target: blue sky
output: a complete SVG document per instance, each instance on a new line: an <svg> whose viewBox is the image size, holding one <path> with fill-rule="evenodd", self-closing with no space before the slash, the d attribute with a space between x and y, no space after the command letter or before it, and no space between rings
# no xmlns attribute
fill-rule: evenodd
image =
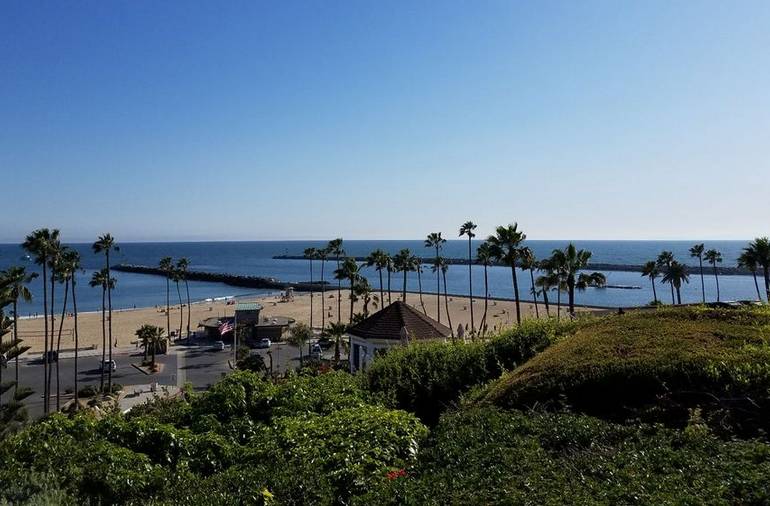
<svg viewBox="0 0 770 506"><path fill-rule="evenodd" d="M123 241L343 238L418 238L437 229L452 237L461 222L472 218L484 235L496 225L517 220L529 237L541 239L741 239L768 233L770 174L770 2L589 2L373 2L200 2L112 1L46 2L11 0L0 3L0 172L5 190L0 201L0 242L16 242L36 226L58 227L69 240L88 240L107 230Z"/></svg>

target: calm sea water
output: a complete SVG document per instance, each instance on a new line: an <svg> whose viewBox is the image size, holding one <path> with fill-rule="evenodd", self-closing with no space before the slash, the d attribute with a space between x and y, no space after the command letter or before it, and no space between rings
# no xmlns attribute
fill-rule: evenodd
<svg viewBox="0 0 770 506"><path fill-rule="evenodd" d="M309 279L308 261L298 260L273 260L272 255L300 255L306 247L322 247L326 243L318 241L260 241L256 242L135 243L120 244L120 251L115 254L114 263L154 265L164 256L189 258L193 270L273 277L286 281L305 281ZM673 251L677 260L695 266L687 251L696 241L575 241L577 246L593 252L592 261L599 263L624 264L639 264L655 258L659 252L665 249ZM639 290L589 289L577 295L577 303L615 307L647 304L653 297L649 281L636 272L605 272L609 284L641 286ZM162 277L114 272L118 281L113 297L113 308L143 307L165 304L165 281ZM89 288L88 282L93 271L102 267L103 257L92 253L88 244L70 245L80 251L85 272L78 274L78 304L81 311L95 311L100 308L101 293L99 288ZM352 256L364 256L378 247L395 254L400 248L408 248L417 254L427 257L432 256L432 250L425 248L422 241L359 241L344 242L346 253ZM720 276L721 300L749 299L757 297L753 282L750 276ZM217 283L190 282L192 300L269 292L250 289L241 289ZM510 269L492 266L489 270L490 295L498 297L512 297ZM24 259L24 253L18 245L0 245L0 268L22 264L33 270L37 269L33 262ZM725 266L733 266L747 241L706 241L707 248L716 248L722 252ZM468 294L468 266L452 265L447 280L450 293ZM534 241L526 241L538 257L548 256L554 248L564 247L568 241ZM701 299L700 278L693 269L690 284L683 288L683 301L695 302ZM39 278L31 286L35 299L20 308L20 315L42 311L41 286ZM450 240L445 246L443 255L450 257L466 257L468 241ZM473 272L474 295L483 295L483 268L474 265ZM436 291L436 277L427 265L422 287L426 291ZM523 299L531 287L529 273L518 272L518 278ZM715 285L713 276L706 275L706 297L715 299ZM363 269L376 290L379 285L379 277L373 269ZM667 286L658 284L658 298L670 302L670 292ZM417 275L411 272L408 278L408 289L417 291ZM394 275L391 282L395 291L402 287L402 276ZM332 262L327 264L327 279L331 279ZM313 275L318 278L320 269L317 261ZM177 295L172 285L172 302Z"/></svg>

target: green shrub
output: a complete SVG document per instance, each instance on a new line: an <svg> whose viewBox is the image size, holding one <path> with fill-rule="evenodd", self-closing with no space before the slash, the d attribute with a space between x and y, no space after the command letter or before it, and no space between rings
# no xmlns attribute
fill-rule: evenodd
<svg viewBox="0 0 770 506"><path fill-rule="evenodd" d="M770 472L770 445L758 442L724 442L700 427L679 431L644 425L624 426L606 423L587 416L507 412L487 407L446 414L434 431L426 449L420 453L417 464L380 481L368 494L355 499L354 504L402 505L493 504L767 504L770 499L770 484L766 478Z"/></svg>
<svg viewBox="0 0 770 506"><path fill-rule="evenodd" d="M565 339L489 386L478 398L482 401L504 407L550 406L558 409L569 408L618 421L634 418L650 421L659 421L681 427L686 424L693 409L699 408L711 428L727 433L748 434L768 433L770 425L770 308L717 309L700 307L628 312L624 315L604 317L582 326L569 339Z"/></svg>
<svg viewBox="0 0 770 506"><path fill-rule="evenodd" d="M426 423L433 424L447 407L455 403L461 393L490 380L526 361L547 347L561 336L574 330L576 323L558 323L552 320L546 321L527 320L519 327L508 330L488 341L468 344L426 343L393 349L376 359L363 375L364 383L369 390L379 395L387 405L415 413Z"/></svg>

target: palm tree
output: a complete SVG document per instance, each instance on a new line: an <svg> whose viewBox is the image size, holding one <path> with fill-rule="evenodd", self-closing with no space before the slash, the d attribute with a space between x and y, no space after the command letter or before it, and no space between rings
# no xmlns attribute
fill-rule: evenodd
<svg viewBox="0 0 770 506"><path fill-rule="evenodd" d="M757 264L762 267L766 294L766 300L770 303L770 238L766 237L760 237L749 243L748 249L750 250Z"/></svg>
<svg viewBox="0 0 770 506"><path fill-rule="evenodd" d="M92 249L95 254L105 253L105 266L108 279L110 278L110 251L118 252L119 248L111 234L107 233L99 237L92 245ZM108 282L107 295L108 317L109 356L110 365L112 361L113 337L112 332L112 310L111 297L112 287ZM108 388L110 393L112 393L112 367L108 367Z"/></svg>
<svg viewBox="0 0 770 506"><path fill-rule="evenodd" d="M425 247L431 248L435 248L435 257L432 269L437 275L437 290L436 294L437 300L437 321L441 323L440 308L441 289L440 285L441 281L440 262L440 251L446 241L441 235L441 232L435 232L427 235L427 237L424 243Z"/></svg>
<svg viewBox="0 0 770 506"><path fill-rule="evenodd" d="M761 303L762 298L757 276L758 264L755 253L752 248L744 248L741 254L738 258L737 264L738 268L744 268L750 271L752 274L757 294L758 299Z"/></svg>
<svg viewBox="0 0 770 506"><path fill-rule="evenodd" d="M603 274L596 272L588 274L579 272L587 266L591 256L591 252L586 250L578 250L573 243L569 243L567 247L563 250L554 249L552 259L553 265L560 274L568 292L569 308L570 315L574 316L575 294L575 289L582 290L590 286L599 287L606 285L606 279Z"/></svg>
<svg viewBox="0 0 770 506"><path fill-rule="evenodd" d="M340 360L340 342L342 338L347 331L347 325L340 323L333 322L329 324L326 328L326 333L333 338L334 338L335 342L334 360L337 364Z"/></svg>
<svg viewBox="0 0 770 506"><path fill-rule="evenodd" d="M519 252L521 270L529 270L530 274L532 290L531 290L534 297L534 303L536 315L536 318L539 318L539 313L537 297L537 290L535 284L534 271L538 264L533 252L530 247L522 247Z"/></svg>
<svg viewBox="0 0 770 506"><path fill-rule="evenodd" d="M721 301L720 300L720 292L719 281L718 276L717 263L722 263L722 256L720 252L714 249L711 249L705 252L704 257L708 263L712 265L716 283L717 297L717 302Z"/></svg>
<svg viewBox="0 0 770 506"><path fill-rule="evenodd" d="M77 300L76 296L77 272L82 271L81 264L81 258L79 253L74 250L70 250L66 260L71 270L71 281L70 285L72 296L74 327L74 339L75 343L74 362L74 392L75 408L79 408L78 379L79 337Z"/></svg>
<svg viewBox="0 0 770 506"><path fill-rule="evenodd" d="M51 325L50 350L54 350L55 322L55 293L56 283L59 279L61 274L61 257L63 250L60 240L57 239L50 244L48 267L50 271L49 282L50 280L50 296L51 318ZM46 398L46 404L48 404L52 392L51 385L53 375L49 364L49 371L47 381L47 390L48 394ZM56 361L57 376L58 378L58 357ZM63 313L61 323L63 323L64 315Z"/></svg>
<svg viewBox="0 0 770 506"><path fill-rule="evenodd" d="M449 267L449 263L444 257L440 257L436 259L432 269L436 272L442 276L444 284L444 294L445 306L447 317L448 325L450 329L453 340L455 335L452 325L450 312L448 302L448 293L446 279L446 274Z"/></svg>
<svg viewBox="0 0 770 506"><path fill-rule="evenodd" d="M413 261L414 269L417 273L418 281L418 288L419 298L420 304L424 314L427 315L427 313L423 299L423 295L421 277L423 270L422 264L422 260L419 256L415 255L412 261Z"/></svg>
<svg viewBox="0 0 770 506"><path fill-rule="evenodd" d="M32 294L27 285L34 279L38 277L38 273L27 273L25 267L12 267L0 273L0 277L8 282L6 286L8 291L8 295L11 301L13 314L13 341L17 343L20 342L18 335L18 302L21 300L28 302L32 300ZM18 355L15 356L15 392L18 392L19 374L19 368ZM2 382L2 370L0 367L0 385ZM30 348L26 347L25 351Z"/></svg>
<svg viewBox="0 0 770 506"><path fill-rule="evenodd" d="M319 248L317 251L317 257L321 262L320 285L321 283L321 302L322 310L321 314L322 318L322 329L326 327L325 320L326 314L325 303L325 280L324 275L325 263L328 257L328 248Z"/></svg>
<svg viewBox="0 0 770 506"><path fill-rule="evenodd" d="M30 254L34 256L36 264L41 265L42 271L44 322L44 411L46 415L49 411L49 393L47 388L49 371L49 336L48 313L47 282L47 270L49 258L52 248L59 242L59 229L50 230L44 227L43 229L37 229L27 236L21 247ZM53 325L50 332L53 333Z"/></svg>
<svg viewBox="0 0 770 506"><path fill-rule="evenodd" d="M703 267L703 257L705 246L702 242L699 244L695 244L689 251L691 256L699 259L700 276L701 280L702 290L702 301L705 305L706 300L705 295L705 287Z"/></svg>
<svg viewBox="0 0 770 506"><path fill-rule="evenodd" d="M61 318L59 324L57 339L56 350L57 356L61 351L61 340L67 307L70 281L74 275L76 268L73 255L77 255L77 252L66 247L62 247L55 266L55 276L59 283L64 284L64 296L62 305ZM57 360L55 365L56 373L56 407L57 411L61 409L59 360Z"/></svg>
<svg viewBox="0 0 770 506"><path fill-rule="evenodd" d="M102 302L101 306L102 320L102 364L104 364L106 359L107 340L106 319L106 297L108 289L114 288L116 281L114 278L109 277L107 269L105 268L94 272L88 286L102 288ZM100 391L104 392L104 366L101 367L100 384Z"/></svg>
<svg viewBox="0 0 770 506"><path fill-rule="evenodd" d="M471 221L467 221L459 228L459 236L467 235L468 239L468 257L469 279L470 314L471 320L471 330L474 335L475 333L475 327L473 305L472 273L472 266L473 262L472 251L472 240L475 235L474 231L478 226Z"/></svg>
<svg viewBox="0 0 770 506"><path fill-rule="evenodd" d="M146 363L149 349L151 357L150 367L154 368L156 364L156 353L163 345L165 338L164 334L165 330L163 328L147 324L140 327L135 333L141 342L144 349L144 362Z"/></svg>
<svg viewBox="0 0 770 506"><path fill-rule="evenodd" d="M337 270L341 269L340 268L340 260L341 256L345 254L343 247L342 249L343 242L343 238L337 238L332 240L328 243L327 247L329 254L334 255L336 262ZM338 279L337 301L338 309L337 322L341 322L341 281L343 280Z"/></svg>
<svg viewBox="0 0 770 506"><path fill-rule="evenodd" d="M506 226L497 226L495 235L489 236L487 240L492 248L492 254L495 259L511 268L514 295L516 311L517 324L521 324L521 315L519 295L518 283L515 271L520 245L526 239L526 235L518 229L517 222Z"/></svg>
<svg viewBox="0 0 770 506"><path fill-rule="evenodd" d="M654 303L657 304L658 302L655 285L655 279L660 275L659 264L655 261L648 261L643 265L642 270L642 276L650 279L653 291L654 299Z"/></svg>
<svg viewBox="0 0 770 506"><path fill-rule="evenodd" d="M174 267L172 258L167 256L162 258L159 263L159 269L165 274L166 282L166 309L167 325L166 329L170 332L171 331L170 318L170 287L171 275L173 271Z"/></svg>
<svg viewBox="0 0 770 506"><path fill-rule="evenodd" d="M340 284L342 280L348 280L350 284L350 317L349 322L351 325L353 321L354 299L354 288L355 282L360 278L360 269L354 258L346 257L340 267L334 271L335 280L336 278Z"/></svg>
<svg viewBox="0 0 770 506"><path fill-rule="evenodd" d="M305 345L313 336L313 331L309 326L303 323L297 323L291 328L291 332L286 341L299 348L299 356L300 368L303 368L303 354Z"/></svg>
<svg viewBox="0 0 770 506"><path fill-rule="evenodd" d="M546 271L546 274L540 276L536 279L535 283L543 297L546 310L546 315L550 318L550 305L548 297L548 292L558 285L558 275L549 271L546 261L542 261L538 263L540 270Z"/></svg>
<svg viewBox="0 0 770 506"><path fill-rule="evenodd" d="M412 254L410 250L405 248L400 250L393 258L393 269L397 272L402 272L403 274L402 301L406 302L407 285L407 275L409 271L413 270L413 265Z"/></svg>
<svg viewBox="0 0 770 506"><path fill-rule="evenodd" d="M190 262L188 258L182 256L177 262L177 271L185 285L186 292L187 306L187 316L186 335L189 339L190 333L191 311L191 303L187 273L189 268Z"/></svg>
<svg viewBox="0 0 770 506"><path fill-rule="evenodd" d="M379 300L377 296L372 294L372 289L370 283L365 277L362 276L357 279L353 288L354 296L354 301L363 300L363 305L362 316L365 318L369 316L369 305L372 304L376 309L378 306Z"/></svg>
<svg viewBox="0 0 770 506"><path fill-rule="evenodd" d="M484 272L484 311L481 322L480 328L482 335L485 333L487 325L487 317L489 297L488 272L488 268L492 263L493 257L493 253L491 245L485 241L477 248L476 261L483 266Z"/></svg>
<svg viewBox="0 0 770 506"><path fill-rule="evenodd" d="M656 261L661 269L665 272L671 265L674 260L673 252L663 250L659 255ZM674 288L671 284L671 290L672 304L676 304L675 299Z"/></svg>
<svg viewBox="0 0 770 506"><path fill-rule="evenodd" d="M683 282L689 283L689 275L687 266L675 261L672 261L662 278L662 283L668 283L675 289L677 297L677 303L681 305L681 295L680 291L682 283Z"/></svg>
<svg viewBox="0 0 770 506"><path fill-rule="evenodd" d="M304 258L309 259L310 277L310 327L313 328L313 298L314 294L313 287L313 260L318 256L318 251L315 247L311 247L304 250Z"/></svg>
<svg viewBox="0 0 770 506"><path fill-rule="evenodd" d="M182 280L181 273L177 268L173 268L171 275L171 280L175 283L177 294L178 292L178 298L180 310L180 323L178 335L177 339L180 339L182 334L184 313L183 308L183 302L181 294L180 285L180 281Z"/></svg>
<svg viewBox="0 0 770 506"><path fill-rule="evenodd" d="M375 267L375 269L379 275L380 301L384 301L383 275L382 272L387 266L389 262L389 255L381 249L376 249L369 254L365 259L365 265L368 267Z"/></svg>
<svg viewBox="0 0 770 506"><path fill-rule="evenodd" d="M393 262L393 258L388 254L385 258L386 264L385 266L387 274L387 284L388 300L388 304L391 304L391 277L394 267Z"/></svg>

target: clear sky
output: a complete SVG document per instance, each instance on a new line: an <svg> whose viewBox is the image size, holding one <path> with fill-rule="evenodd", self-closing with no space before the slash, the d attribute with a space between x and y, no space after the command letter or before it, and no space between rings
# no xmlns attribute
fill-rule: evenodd
<svg viewBox="0 0 770 506"><path fill-rule="evenodd" d="M2 180L0 242L16 242L36 226L59 227L68 240L90 240L108 230L120 240L222 240L329 238L419 238L437 229L452 237L467 218L478 223L480 236L499 224L517 221L530 238L583 239L747 238L770 232L770 1L679 1L404 1L76 1L5 0L0 5L0 173Z"/></svg>

